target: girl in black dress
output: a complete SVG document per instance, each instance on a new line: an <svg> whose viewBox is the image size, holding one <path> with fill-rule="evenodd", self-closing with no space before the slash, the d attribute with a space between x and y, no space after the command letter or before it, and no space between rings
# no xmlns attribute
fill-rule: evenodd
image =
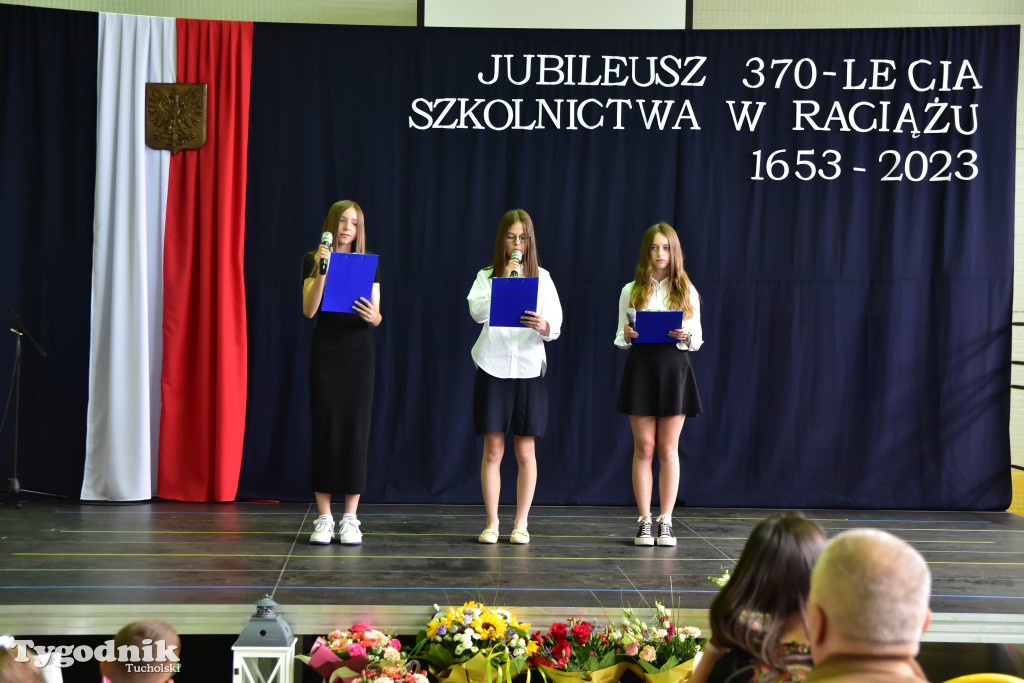
<svg viewBox="0 0 1024 683"><path fill-rule="evenodd" d="M330 251L366 253L365 227L362 209L353 201L343 200L330 207L322 231L334 234L332 246L320 245L318 249L305 255L303 263L303 312L308 317L318 316L311 344L309 378L312 427L312 484L320 516L315 521L310 544L330 544L334 531L334 522L331 510L331 494L345 494L345 510L338 529L339 542L352 545L360 544L362 536L356 515L359 499L365 487L374 380L374 353L369 327L381 324L379 278L375 278L370 301L362 297L353 303L352 313L319 312L328 273L321 273L321 259L330 260Z"/></svg>
<svg viewBox="0 0 1024 683"><path fill-rule="evenodd" d="M660 223L649 227L644 236L634 280L621 289L619 305L619 323L615 343L621 348L630 350L622 378L617 409L629 416L634 440L632 475L634 492L640 514L635 545L654 545L655 539L652 533L651 503L653 483L653 459L656 452L659 463L659 489L661 514L658 519L657 544L661 546L676 546L671 517L678 493L679 475L678 444L685 417L698 415L702 409L688 354L703 344L700 320L700 298L685 272L683 254L676 232L668 224ZM677 343L632 343L640 335L634 330L629 313L641 310L662 311L682 311L682 326L669 334Z"/></svg>

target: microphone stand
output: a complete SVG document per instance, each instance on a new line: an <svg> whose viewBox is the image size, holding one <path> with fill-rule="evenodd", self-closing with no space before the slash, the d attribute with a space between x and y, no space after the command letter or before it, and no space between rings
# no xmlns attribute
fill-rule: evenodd
<svg viewBox="0 0 1024 683"><path fill-rule="evenodd" d="M64 499L63 495L22 489L17 475L18 465L18 439L20 390L20 368L22 348L20 343L24 335L44 358L47 354L34 338L22 319L1 296L0 301L9 312L15 325L9 330L16 335L16 344L11 393L9 400L8 407L13 403L13 451L11 476L8 480L7 493L10 506L21 510L21 503L19 496L22 492Z"/></svg>

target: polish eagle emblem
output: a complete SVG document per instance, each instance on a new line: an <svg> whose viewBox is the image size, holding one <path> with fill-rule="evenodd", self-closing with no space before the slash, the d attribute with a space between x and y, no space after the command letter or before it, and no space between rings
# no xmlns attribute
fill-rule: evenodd
<svg viewBox="0 0 1024 683"><path fill-rule="evenodd" d="M156 149L168 149L174 154L182 150L199 150L206 142L207 94L207 84L146 83L145 137L147 146Z"/></svg>

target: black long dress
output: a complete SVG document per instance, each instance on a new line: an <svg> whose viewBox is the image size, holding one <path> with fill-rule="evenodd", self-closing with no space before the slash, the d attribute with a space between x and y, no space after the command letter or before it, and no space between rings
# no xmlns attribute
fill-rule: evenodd
<svg viewBox="0 0 1024 683"><path fill-rule="evenodd" d="M371 426L375 364L374 349L368 323L355 313L326 312L318 310L310 351L309 372L309 396L311 412L312 448L311 488L317 492L343 494L361 494L365 491L369 438ZM316 252L309 252L303 258L302 273L305 280L316 265ZM374 282L379 282L379 266Z"/></svg>

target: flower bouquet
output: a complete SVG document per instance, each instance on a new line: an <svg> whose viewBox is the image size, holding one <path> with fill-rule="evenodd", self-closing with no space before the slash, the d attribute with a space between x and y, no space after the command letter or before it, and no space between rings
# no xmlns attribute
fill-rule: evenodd
<svg viewBox="0 0 1024 683"><path fill-rule="evenodd" d="M573 618L566 621L552 624L547 634L533 633L530 639L538 644L537 652L528 659L529 665L538 668L545 679L557 681L598 681L611 683L620 679L626 668L616 650L616 646L598 623Z"/></svg>
<svg viewBox="0 0 1024 683"><path fill-rule="evenodd" d="M319 674L329 683L349 683L366 680L368 676L382 683L389 681L406 681L405 660L402 655L400 642L388 634L361 624L356 624L346 631L337 629L322 637L317 638L308 655L297 655L296 658L305 663Z"/></svg>
<svg viewBox="0 0 1024 683"><path fill-rule="evenodd" d="M657 613L654 624L646 624L637 618L630 609L625 609L621 628L609 632L609 638L616 643L618 649L636 665L644 679L650 683L682 682L688 679L692 672L694 656L701 651L700 639L702 634L699 628L689 626L677 628L673 622L671 613L662 604L655 602Z"/></svg>
<svg viewBox="0 0 1024 683"><path fill-rule="evenodd" d="M425 661L434 675L441 681L453 683L475 683L505 680L509 681L526 667L527 657L537 652L538 644L527 639L528 624L520 624L507 610L492 608L472 601L445 611L435 606L435 614L418 636L416 645L409 657Z"/></svg>

